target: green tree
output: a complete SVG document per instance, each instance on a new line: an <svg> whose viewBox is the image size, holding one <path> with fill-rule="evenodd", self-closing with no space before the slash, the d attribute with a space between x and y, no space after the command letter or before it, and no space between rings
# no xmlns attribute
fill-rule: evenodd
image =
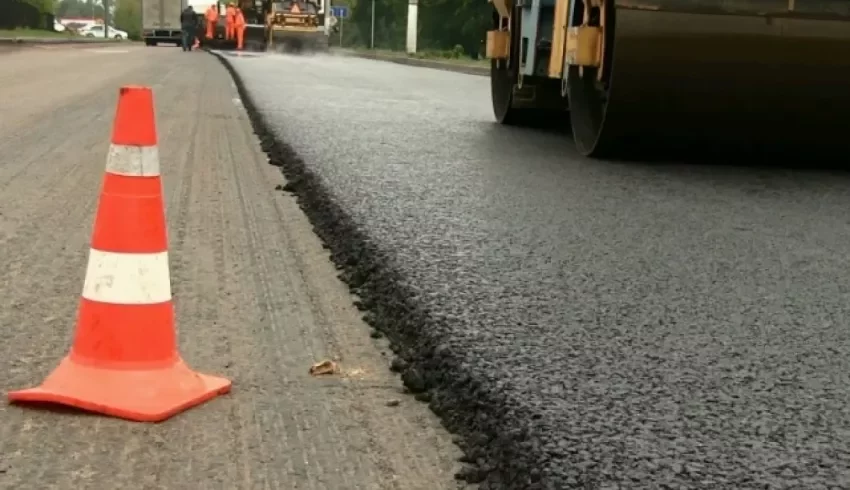
<svg viewBox="0 0 850 490"><path fill-rule="evenodd" d="M100 0L89 0L85 1L75 0L62 0L55 4L55 16L61 18L66 17L103 18L105 11Z"/></svg>
<svg viewBox="0 0 850 490"><path fill-rule="evenodd" d="M126 31L131 39L141 39L141 0L115 0L114 21L114 25L119 29Z"/></svg>
<svg viewBox="0 0 850 490"><path fill-rule="evenodd" d="M456 50L459 45L466 54L477 54L492 20L492 6L485 0L419 0L419 19L418 47L423 50ZM375 43L377 48L392 49L404 49L406 36L408 0L375 0ZM370 39L372 0L352 0L350 4L352 11L350 24L356 25L356 37L348 38L356 45L368 46Z"/></svg>
<svg viewBox="0 0 850 490"><path fill-rule="evenodd" d="M31 5L37 9L40 13L53 14L53 4L52 0L22 0L22 3L26 4Z"/></svg>

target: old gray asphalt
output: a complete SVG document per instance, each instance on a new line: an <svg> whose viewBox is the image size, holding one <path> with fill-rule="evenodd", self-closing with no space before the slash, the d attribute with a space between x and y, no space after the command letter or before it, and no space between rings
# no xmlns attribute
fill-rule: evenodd
<svg viewBox="0 0 850 490"><path fill-rule="evenodd" d="M202 53L182 53L179 49L126 46L120 48L24 49L4 55L0 73L0 329L0 386L5 390L38 384L68 351L83 280L91 230L120 85L147 84L154 89L169 229L171 268L181 350L188 363L199 370L227 375L234 381L232 393L155 426L79 414L46 412L0 403L0 489L139 489L424 490L456 488L457 450L427 408L403 396L380 351L387 348L374 341L294 198L274 190L285 182L261 152L227 71L213 57ZM307 374L311 363L337 357L343 370L341 375L314 379Z"/></svg>
<svg viewBox="0 0 850 490"><path fill-rule="evenodd" d="M539 465L534 475L548 488L845 488L850 487L850 406L848 400L850 278L850 175L689 164L647 165L592 161L578 157L566 136L497 126L492 122L487 78L350 58L269 56L230 59L278 133L320 175L332 194L401 272L423 307L447 329L436 333L456 351L464 352L467 373L503 399L504 408L491 408L505 433L523 426L534 439L525 449Z"/></svg>

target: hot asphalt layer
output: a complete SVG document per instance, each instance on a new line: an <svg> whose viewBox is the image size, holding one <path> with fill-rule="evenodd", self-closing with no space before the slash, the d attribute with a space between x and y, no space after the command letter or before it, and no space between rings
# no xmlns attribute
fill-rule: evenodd
<svg viewBox="0 0 850 490"><path fill-rule="evenodd" d="M261 56L226 59L239 75L266 125L265 148L290 178L290 185L363 302L369 322L389 335L404 360L395 363L408 385L441 414L449 427L464 435L470 479L486 479L481 488L847 488L850 483L850 418L848 414L848 277L850 178L847 174L688 164L647 165L591 161L578 157L567 136L503 127L493 124L486 78L350 58Z"/></svg>

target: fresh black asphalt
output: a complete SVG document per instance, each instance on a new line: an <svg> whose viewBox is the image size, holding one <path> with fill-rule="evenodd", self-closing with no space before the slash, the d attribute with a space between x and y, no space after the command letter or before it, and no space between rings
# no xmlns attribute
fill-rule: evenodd
<svg viewBox="0 0 850 490"><path fill-rule="evenodd" d="M850 488L850 414L848 395L850 280L850 175L843 173L702 164L651 164L592 161L577 156L567 135L503 127L493 124L487 78L360 59L274 56L227 58L272 163L280 165L349 284L359 294L367 320L391 339L401 358L393 364L417 397L430 403L459 438L471 467L461 476L490 489L642 488L805 489Z"/></svg>

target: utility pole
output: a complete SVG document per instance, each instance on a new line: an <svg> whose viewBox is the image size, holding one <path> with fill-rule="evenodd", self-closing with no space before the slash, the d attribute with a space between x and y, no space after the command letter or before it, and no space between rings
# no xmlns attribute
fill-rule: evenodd
<svg viewBox="0 0 850 490"><path fill-rule="evenodd" d="M109 38L109 0L103 0L104 14L104 38L107 39Z"/></svg>
<svg viewBox="0 0 850 490"><path fill-rule="evenodd" d="M406 41L406 50L408 54L415 54L417 50L418 20L418 0L408 0L407 36Z"/></svg>
<svg viewBox="0 0 850 490"><path fill-rule="evenodd" d="M376 3L375 0L372 0L371 5L371 39L370 48L374 50L375 48L375 7Z"/></svg>

